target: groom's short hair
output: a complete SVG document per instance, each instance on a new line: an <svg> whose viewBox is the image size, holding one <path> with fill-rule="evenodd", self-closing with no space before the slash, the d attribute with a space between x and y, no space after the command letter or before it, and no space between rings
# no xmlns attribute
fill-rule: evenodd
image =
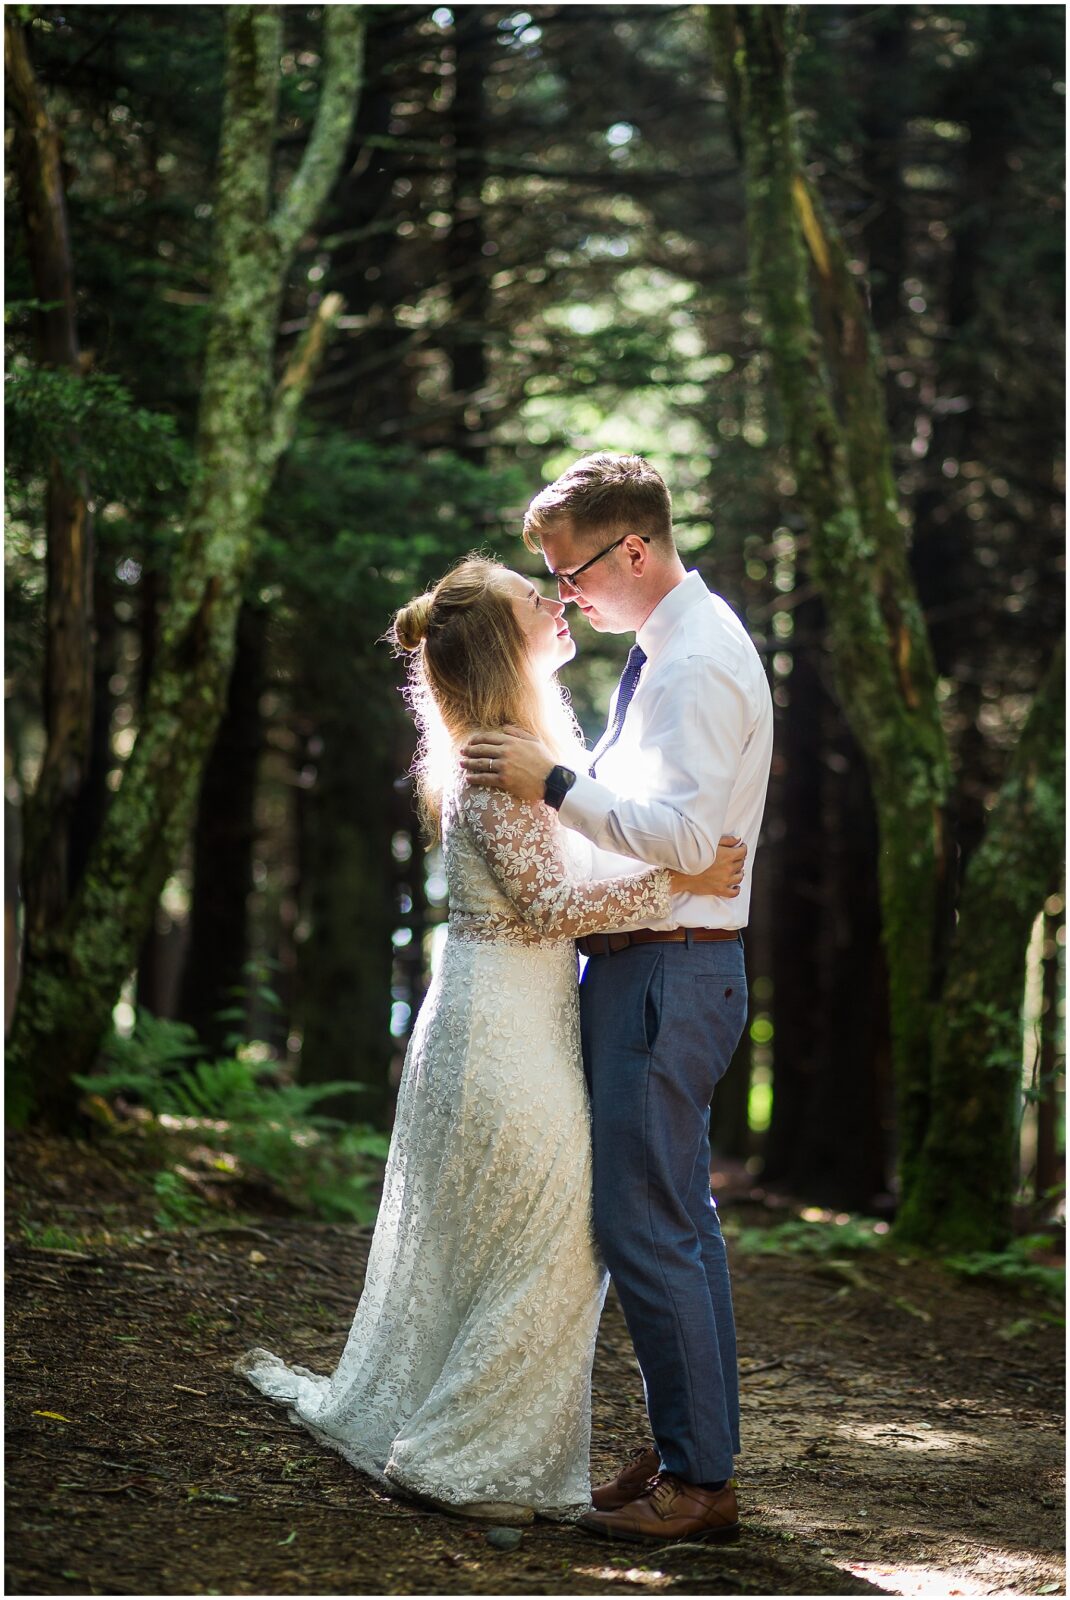
<svg viewBox="0 0 1070 1600"><path fill-rule="evenodd" d="M539 552L543 535L566 523L580 536L602 532L618 534L633 532L649 535L656 545L673 548L671 496L662 476L642 457L601 452L582 458L534 498L528 508L523 525L523 539L530 551Z"/></svg>

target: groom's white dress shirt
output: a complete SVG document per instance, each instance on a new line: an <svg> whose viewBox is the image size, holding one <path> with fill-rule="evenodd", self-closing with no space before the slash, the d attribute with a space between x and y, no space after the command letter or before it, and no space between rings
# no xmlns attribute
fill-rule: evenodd
<svg viewBox="0 0 1070 1600"><path fill-rule="evenodd" d="M581 772L560 808L561 821L597 846L592 875L598 879L627 870L621 858L693 874L711 865L722 833L738 835L748 847L743 884L736 899L686 894L674 896L671 916L651 926L741 928L748 922L753 867L767 789L772 747L773 707L764 669L751 639L733 610L692 571L658 603L635 637L647 656L618 741L598 760L595 780Z"/></svg>

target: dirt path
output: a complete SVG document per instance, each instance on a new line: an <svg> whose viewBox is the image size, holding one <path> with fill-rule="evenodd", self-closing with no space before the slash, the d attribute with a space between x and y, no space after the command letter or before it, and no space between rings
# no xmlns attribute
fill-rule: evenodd
<svg viewBox="0 0 1070 1600"><path fill-rule="evenodd" d="M744 1451L737 1478L746 1531L737 1547L608 1545L554 1524L535 1524L513 1553L492 1549L482 1529L391 1501L230 1372L235 1354L254 1342L327 1372L339 1356L362 1280L369 1230L265 1218L246 1228L159 1232L143 1188L88 1147L20 1140L8 1147L8 1593L19 1594L490 1594L565 1593L1016 1595L1062 1591L1062 1332L1017 1294L884 1257L835 1264L735 1254L734 1275L743 1375ZM601 1330L594 1388L595 1470L599 1475L645 1437L640 1381L619 1309L611 1299Z"/></svg>

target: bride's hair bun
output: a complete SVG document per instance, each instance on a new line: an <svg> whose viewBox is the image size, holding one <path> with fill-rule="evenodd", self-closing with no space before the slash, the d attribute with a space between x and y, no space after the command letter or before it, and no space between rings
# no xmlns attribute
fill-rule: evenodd
<svg viewBox="0 0 1070 1600"><path fill-rule="evenodd" d="M394 633L397 643L403 650L411 652L417 649L427 634L434 598L433 593L429 592L419 596L399 610L394 619Z"/></svg>

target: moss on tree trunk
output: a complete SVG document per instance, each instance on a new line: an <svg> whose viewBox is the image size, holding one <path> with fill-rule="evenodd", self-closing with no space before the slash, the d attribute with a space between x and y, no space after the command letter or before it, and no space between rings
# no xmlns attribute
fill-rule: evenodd
<svg viewBox="0 0 1070 1600"><path fill-rule="evenodd" d="M903 1181L909 1184L927 1127L935 938L945 857L944 814L948 785L948 759L936 707L933 667L906 562L905 534L899 520L883 406L862 307L844 294L844 278L805 183L795 137L789 49L790 18L785 7L711 8L711 27L721 52L730 51L741 106L752 289L762 314L771 367L782 406L798 497L810 523L814 574L826 598L839 694L871 769L881 835L880 880L883 934L887 950ZM825 296L837 299L842 344L835 363L850 389L850 422L842 423L835 404L832 366L816 327L810 292L810 255L814 255Z"/></svg>
<svg viewBox="0 0 1070 1600"><path fill-rule="evenodd" d="M76 465L81 453L77 431L68 429L63 450L53 454L48 464L45 513L46 583L45 667L42 699L46 741L36 788L25 804L21 869L26 961L32 961L37 944L61 922L78 866L71 839L76 810L89 765L93 710L93 527L86 471ZM42 367L66 372L76 381L82 374L60 134L49 113L32 66L23 25L12 6L5 19L5 73L12 124L12 152L24 243L37 303L33 313L35 357Z"/></svg>
<svg viewBox="0 0 1070 1600"><path fill-rule="evenodd" d="M1011 770L999 812L1013 820L993 827L971 868L950 956L954 877L947 815L950 769L928 636L907 560L907 535L897 496L876 339L841 241L806 173L798 150L790 57L797 7L713 6L706 13L731 111L735 107L744 157L752 291L761 315L801 505L810 523L814 575L826 599L838 694L869 765L879 823L882 933L887 954L893 1057L898 1115L902 1237L932 1245L1002 1242L1008 1232L1018 1120L1019 1013L1027 938L1058 859L1055 798L1058 744L1050 683L1042 692Z"/></svg>
<svg viewBox="0 0 1070 1600"><path fill-rule="evenodd" d="M1045 898L1059 882L1065 825L1065 651L1060 647L1034 701L982 843L970 863L963 889L947 978L934 1029L931 1114L917 1177L905 1195L895 1229L900 1239L929 1248L994 1249L1007 1241L1017 1180L1022 1058L1021 1004L1029 935Z"/></svg>
<svg viewBox="0 0 1070 1600"><path fill-rule="evenodd" d="M123 980L131 970L160 892L188 834L204 765L223 712L242 588L277 458L286 445L325 330L341 307L335 296L326 301L273 394L273 361L282 288L293 250L325 198L342 159L360 87L362 27L357 7L327 7L325 22L325 72L317 118L303 161L277 211L270 208L282 21L278 7L234 6L228 9L226 81L216 200L216 262L213 302L198 423L195 474L139 733L80 887L63 921L32 954L23 975L9 1045L9 1114L18 1121L35 1114L61 1127L70 1121L75 1097L70 1074L89 1070L104 1035Z"/></svg>

